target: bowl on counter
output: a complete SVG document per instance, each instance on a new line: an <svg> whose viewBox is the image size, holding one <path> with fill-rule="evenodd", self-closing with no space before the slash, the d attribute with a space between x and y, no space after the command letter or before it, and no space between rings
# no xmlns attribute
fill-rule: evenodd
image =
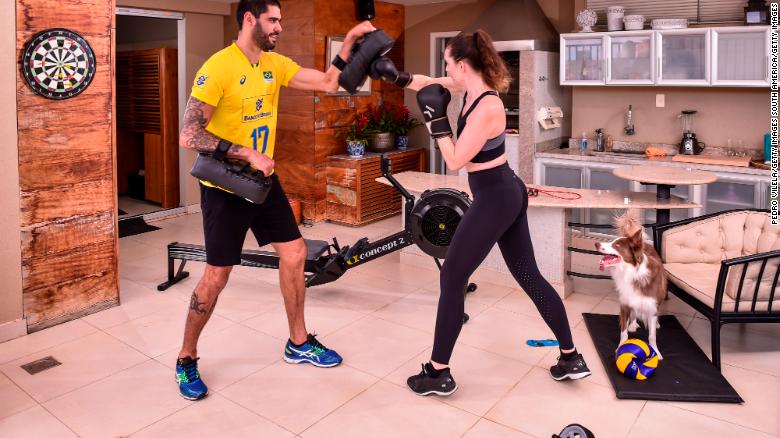
<svg viewBox="0 0 780 438"><path fill-rule="evenodd" d="M655 19L651 21L651 26L653 30L678 29L683 29L688 27L688 21L685 17L680 19Z"/></svg>
<svg viewBox="0 0 780 438"><path fill-rule="evenodd" d="M627 15L623 17L623 21L625 26L625 30L641 30L644 28L645 18L643 15Z"/></svg>

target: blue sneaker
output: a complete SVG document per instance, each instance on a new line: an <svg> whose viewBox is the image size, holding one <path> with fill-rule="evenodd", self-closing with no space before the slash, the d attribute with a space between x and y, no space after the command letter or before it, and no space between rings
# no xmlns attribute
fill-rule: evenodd
<svg viewBox="0 0 780 438"><path fill-rule="evenodd" d="M177 359L176 368L176 380L179 386L180 393L183 398L190 400L198 400L204 397L208 394L208 389L200 377L197 367L197 362L199 358L192 359L191 357L186 357Z"/></svg>
<svg viewBox="0 0 780 438"><path fill-rule="evenodd" d="M285 362L294 364L307 362L315 366L324 368L338 366L342 361L342 357L333 350L329 349L316 340L316 335L309 334L306 341L303 345L296 347L289 339L285 347L284 358Z"/></svg>

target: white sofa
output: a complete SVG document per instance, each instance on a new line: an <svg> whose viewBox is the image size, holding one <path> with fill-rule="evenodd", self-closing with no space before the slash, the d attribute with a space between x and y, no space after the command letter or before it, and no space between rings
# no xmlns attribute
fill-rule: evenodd
<svg viewBox="0 0 780 438"><path fill-rule="evenodd" d="M780 292L777 287L780 261L780 225L771 225L768 210L733 210L661 225L654 226L654 239L656 248L663 261L668 278L670 291L708 318L712 326L712 363L720 369L720 328L723 324L736 322L753 323L759 322L780 323Z"/></svg>

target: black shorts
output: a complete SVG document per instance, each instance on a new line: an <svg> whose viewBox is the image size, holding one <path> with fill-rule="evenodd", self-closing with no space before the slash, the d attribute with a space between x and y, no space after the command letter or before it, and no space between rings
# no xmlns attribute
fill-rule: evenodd
<svg viewBox="0 0 780 438"><path fill-rule="evenodd" d="M214 266L230 266L240 264L240 258L247 231L251 229L259 245L263 246L269 243L289 242L302 237L295 221L293 212L277 176L272 174L273 185L264 203L259 205L250 202L243 198L216 188L200 185L201 203L207 259L208 264Z"/></svg>

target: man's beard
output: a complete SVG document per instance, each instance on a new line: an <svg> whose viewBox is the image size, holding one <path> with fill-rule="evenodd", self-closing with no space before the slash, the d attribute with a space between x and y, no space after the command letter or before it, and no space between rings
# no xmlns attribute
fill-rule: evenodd
<svg viewBox="0 0 780 438"><path fill-rule="evenodd" d="M258 25L253 31L252 37L256 45L264 51L269 51L275 49L275 43L271 41L270 36L278 36L278 33L274 33L268 34L263 33Z"/></svg>

